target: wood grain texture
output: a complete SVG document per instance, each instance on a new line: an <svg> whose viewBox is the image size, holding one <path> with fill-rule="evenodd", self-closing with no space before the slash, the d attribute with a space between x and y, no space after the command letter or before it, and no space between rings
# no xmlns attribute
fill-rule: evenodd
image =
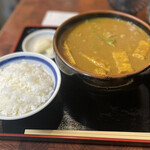
<svg viewBox="0 0 150 150"><path fill-rule="evenodd" d="M107 2L107 0L21 0L20 2L8 20L3 27L0 32L0 56L10 53L11 50L13 46L17 40L19 35L25 26L32 25L36 25L41 24L41 22L47 10L53 10L72 11L83 12L95 10L108 9L112 9ZM81 144L65 143L43 142L36 142L22 141L4 140L0 140L0 150L54 150L78 150L76 149L83 150L92 150L90 149L97 150L146 150L150 149L150 148L146 147L139 147L119 146L107 145ZM146 9L145 9L140 12L139 12L137 16L143 20L146 21Z"/></svg>
<svg viewBox="0 0 150 150"><path fill-rule="evenodd" d="M5 141L1 140L0 141L0 150L15 150L19 148L19 143L20 145L19 141L14 141L6 140L8 141L3 140Z"/></svg>
<svg viewBox="0 0 150 150"><path fill-rule="evenodd" d="M35 142L21 141L16 141L0 140L0 150L93 150L91 149L96 150L149 150L149 148L147 147L134 147L124 146L102 145L84 144L75 144L69 143L71 144L65 143L59 143L41 142Z"/></svg>
<svg viewBox="0 0 150 150"><path fill-rule="evenodd" d="M22 141L24 142L21 142L18 148L20 150L38 150L40 148L42 150L48 150L49 148L49 143L43 142L28 142L28 144L25 143L27 142Z"/></svg>

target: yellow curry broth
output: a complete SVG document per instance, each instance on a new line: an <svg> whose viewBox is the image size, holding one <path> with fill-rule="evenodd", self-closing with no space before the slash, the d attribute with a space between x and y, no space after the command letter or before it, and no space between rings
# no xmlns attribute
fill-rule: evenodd
<svg viewBox="0 0 150 150"><path fill-rule="evenodd" d="M129 62L127 62L131 64L133 71L139 70L144 67L148 65L150 61L150 52L148 51L146 56L144 60L140 60L132 55L136 48L137 48L140 41L143 40L149 43L149 36L145 32L135 25L131 23L116 19L102 18L95 18L81 22L75 25L63 34L59 42L59 47L60 51L65 58L69 63L74 64L78 68L87 72L92 73L96 73L98 72L103 75L114 75L121 74L129 72L119 72L117 66L116 62L113 57L113 52L118 51L125 51L127 55ZM67 56L65 48L64 43L67 44L69 55L74 59L75 63L71 63L71 60ZM99 68L100 72L96 70Z"/></svg>

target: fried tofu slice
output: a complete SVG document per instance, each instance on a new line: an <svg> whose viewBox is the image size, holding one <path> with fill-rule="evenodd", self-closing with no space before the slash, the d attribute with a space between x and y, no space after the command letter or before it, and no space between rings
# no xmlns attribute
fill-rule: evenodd
<svg viewBox="0 0 150 150"><path fill-rule="evenodd" d="M137 58L141 60L144 60L149 50L149 42L142 40L141 40L138 45L134 52L133 52L132 56Z"/></svg>
<svg viewBox="0 0 150 150"><path fill-rule="evenodd" d="M90 57L83 53L81 53L82 57L83 57L93 64L97 67L99 67L106 71L107 72L111 71L110 70L110 67L107 65L106 64L102 59L101 61L98 57L97 59L93 57Z"/></svg>
<svg viewBox="0 0 150 150"><path fill-rule="evenodd" d="M73 66L74 64L75 66L76 62L73 57L67 44L65 40L64 42L64 46L65 50L64 49L64 54L68 60Z"/></svg>
<svg viewBox="0 0 150 150"><path fill-rule="evenodd" d="M131 65L128 57L125 51L119 50L121 51L114 51L112 54L113 57L115 61L119 74L132 72L133 70L133 69Z"/></svg>
<svg viewBox="0 0 150 150"><path fill-rule="evenodd" d="M101 75L106 75L106 71L104 69L100 68L95 68L94 70L94 74Z"/></svg>

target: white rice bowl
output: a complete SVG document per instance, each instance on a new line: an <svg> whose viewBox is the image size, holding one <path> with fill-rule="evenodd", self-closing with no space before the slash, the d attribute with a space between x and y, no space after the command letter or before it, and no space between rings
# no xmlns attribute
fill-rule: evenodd
<svg viewBox="0 0 150 150"><path fill-rule="evenodd" d="M47 106L54 98L59 90L61 78L59 69L53 61L42 55L33 53L23 52L18 53L10 54L0 58L0 119L7 120L14 120L24 118L32 115L38 112Z"/></svg>

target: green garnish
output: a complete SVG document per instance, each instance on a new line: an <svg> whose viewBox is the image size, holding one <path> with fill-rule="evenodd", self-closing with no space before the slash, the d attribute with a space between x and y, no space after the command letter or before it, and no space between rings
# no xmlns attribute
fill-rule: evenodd
<svg viewBox="0 0 150 150"><path fill-rule="evenodd" d="M100 39L102 40L100 41L107 42L107 44L114 47L115 45L114 46L115 40L110 40L105 37L105 33L103 33L103 36L98 34L94 28L91 28L92 32ZM110 36L113 34L110 34L109 31L107 34Z"/></svg>
<svg viewBox="0 0 150 150"><path fill-rule="evenodd" d="M95 35L99 38L103 41L104 41L104 38L101 36L97 34Z"/></svg>
<svg viewBox="0 0 150 150"><path fill-rule="evenodd" d="M115 40L107 40L107 42L109 45L114 46Z"/></svg>

